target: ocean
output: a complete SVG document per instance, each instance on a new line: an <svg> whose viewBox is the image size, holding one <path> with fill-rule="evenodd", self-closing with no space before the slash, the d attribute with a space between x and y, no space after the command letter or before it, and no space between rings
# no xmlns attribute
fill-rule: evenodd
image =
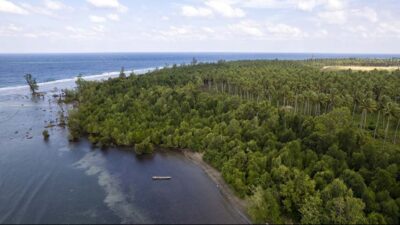
<svg viewBox="0 0 400 225"><path fill-rule="evenodd" d="M194 57L200 62L215 62L219 60L246 60L265 59L270 60L274 59L287 60L300 60L312 58L387 58L400 57L400 55L366 54L329 54L297 53L83 53L81 54L0 54L0 88L19 86L25 84L24 75L29 73L35 77L39 83L48 82L61 81L65 79L71 79L80 75L86 76L101 75L106 75L117 72L123 67L128 71L137 70L150 70L159 67L163 67L167 65L190 63Z"/></svg>

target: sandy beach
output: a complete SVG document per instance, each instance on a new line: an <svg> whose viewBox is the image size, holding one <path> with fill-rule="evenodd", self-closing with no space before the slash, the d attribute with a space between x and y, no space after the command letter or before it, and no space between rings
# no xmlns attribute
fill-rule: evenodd
<svg viewBox="0 0 400 225"><path fill-rule="evenodd" d="M375 70L388 71L395 71L400 69L400 67L389 66L385 67L364 66L363 66L325 66L321 69L323 70L327 70L327 71L331 70L332 71L341 70L345 70L362 71L371 71Z"/></svg>
<svg viewBox="0 0 400 225"><path fill-rule="evenodd" d="M202 168L202 169L213 181L217 186L222 194L231 204L243 218L250 224L249 216L247 214L247 210L248 202L244 199L240 199L228 185L224 180L221 173L203 160L203 153L194 152L190 150L182 150L182 152L186 158L190 160L197 165Z"/></svg>

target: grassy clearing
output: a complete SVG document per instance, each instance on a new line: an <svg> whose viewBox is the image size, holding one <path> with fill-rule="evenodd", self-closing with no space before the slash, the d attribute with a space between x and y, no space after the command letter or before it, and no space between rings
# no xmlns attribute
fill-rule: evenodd
<svg viewBox="0 0 400 225"><path fill-rule="evenodd" d="M348 70L350 69L354 71L370 71L377 70L388 71L392 72L400 69L400 67L394 66L388 66L384 67L382 66L378 67L372 66L325 66L321 69L324 70L334 71L343 70Z"/></svg>

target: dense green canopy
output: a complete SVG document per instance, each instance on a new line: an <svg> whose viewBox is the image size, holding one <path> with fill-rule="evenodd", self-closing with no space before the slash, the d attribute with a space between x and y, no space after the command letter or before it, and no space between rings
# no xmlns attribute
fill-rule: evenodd
<svg viewBox="0 0 400 225"><path fill-rule="evenodd" d="M239 196L250 198L249 213L255 222L262 223L299 222L306 223L399 223L400 191L399 177L400 149L398 142L400 87L400 71L389 72L385 71L358 72L348 71L322 71L321 66L338 64L373 65L397 65L398 60L348 60L270 61L257 61L221 62L214 64L195 64L158 70L144 75L111 79L105 82L87 82L79 79L76 93L69 91L67 99L77 101L78 108L71 111L68 123L72 139L77 139L83 135L88 136L90 141L99 146L117 145L124 146L134 146L138 154L151 153L155 146L204 152L204 159L223 173L224 178Z"/></svg>

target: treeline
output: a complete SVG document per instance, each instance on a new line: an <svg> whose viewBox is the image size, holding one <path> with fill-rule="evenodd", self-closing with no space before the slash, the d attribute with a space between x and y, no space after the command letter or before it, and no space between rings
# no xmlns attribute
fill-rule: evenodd
<svg viewBox="0 0 400 225"><path fill-rule="evenodd" d="M395 67L400 67L400 58L382 59L373 59L375 58L368 59L351 58L347 59L310 59L305 62L310 63L315 66L319 66L323 65L330 66L367 66L382 67L386 67L390 66Z"/></svg>
<svg viewBox="0 0 400 225"><path fill-rule="evenodd" d="M241 197L250 199L249 213L256 223L281 223L296 222L307 223L399 223L400 191L399 175L400 147L396 143L400 116L398 107L400 82L400 71L391 72L377 71L352 73L348 71L325 72L306 61L276 61L246 61L174 67L155 71L146 75L112 79L102 83L79 80L76 92L68 92L69 99L78 102L78 108L70 112L68 123L72 141L86 135L92 143L98 146L118 145L123 146L133 146L138 154L151 153L156 146L175 149L190 149L194 151L204 152L204 159L220 171L224 178Z"/></svg>

